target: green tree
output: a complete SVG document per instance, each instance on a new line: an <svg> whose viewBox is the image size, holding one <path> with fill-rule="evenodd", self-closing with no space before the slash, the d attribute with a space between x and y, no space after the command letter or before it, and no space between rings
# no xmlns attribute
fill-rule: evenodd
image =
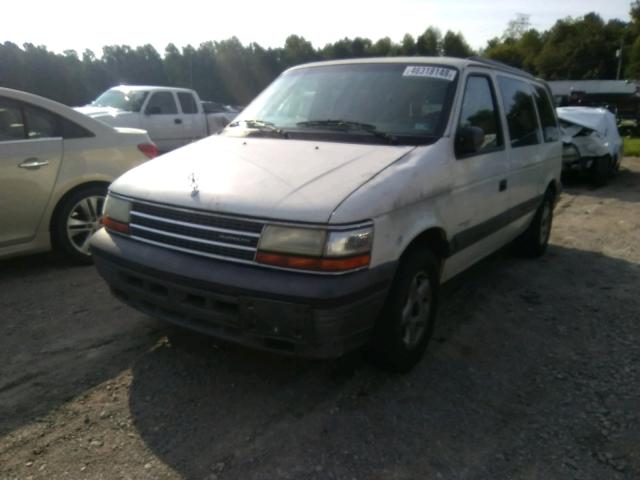
<svg viewBox="0 0 640 480"><path fill-rule="evenodd" d="M418 37L416 41L416 51L418 55L425 56L437 56L441 54L442 40L441 31L434 27L428 27L423 34Z"/></svg>
<svg viewBox="0 0 640 480"><path fill-rule="evenodd" d="M451 31L447 31L442 41L442 52L444 56L465 58L473 55L474 53L470 46L469 46L460 32L456 33Z"/></svg>

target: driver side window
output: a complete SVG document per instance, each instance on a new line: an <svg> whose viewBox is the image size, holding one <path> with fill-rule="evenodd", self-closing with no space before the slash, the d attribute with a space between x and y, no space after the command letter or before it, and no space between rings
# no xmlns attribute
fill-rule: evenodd
<svg viewBox="0 0 640 480"><path fill-rule="evenodd" d="M470 75L467 80L458 128L459 131L462 128L476 127L482 129L484 136L484 140L482 144L475 153L480 154L503 146L503 140L501 132L497 106L490 79L489 77L482 75Z"/></svg>
<svg viewBox="0 0 640 480"><path fill-rule="evenodd" d="M146 113L150 115L177 114L177 106L173 94L170 92L154 92L151 97L146 108Z"/></svg>

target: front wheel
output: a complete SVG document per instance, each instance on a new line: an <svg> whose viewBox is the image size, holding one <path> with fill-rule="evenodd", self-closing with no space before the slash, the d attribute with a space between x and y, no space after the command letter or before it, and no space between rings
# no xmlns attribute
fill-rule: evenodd
<svg viewBox="0 0 640 480"><path fill-rule="evenodd" d="M89 248L89 242L92 235L101 227L100 223L107 191L107 187L92 185L77 190L67 197L63 199L57 209L52 222L52 239L54 246L62 252L75 263L84 264L92 263L91 254Z"/></svg>
<svg viewBox="0 0 640 480"><path fill-rule="evenodd" d="M377 323L371 349L376 362L397 372L408 372L420 361L423 356L432 333L437 309L439 286L439 264L436 258L429 250L415 248L403 256L387 299Z"/></svg>

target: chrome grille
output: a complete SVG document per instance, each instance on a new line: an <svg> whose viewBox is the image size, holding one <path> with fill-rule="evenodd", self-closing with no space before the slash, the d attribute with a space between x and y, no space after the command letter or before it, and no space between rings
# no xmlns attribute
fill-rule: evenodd
<svg viewBox="0 0 640 480"><path fill-rule="evenodd" d="M264 224L262 222L159 205L138 202L134 202L131 210L130 233L133 238L168 248L205 256L240 261L253 261Z"/></svg>

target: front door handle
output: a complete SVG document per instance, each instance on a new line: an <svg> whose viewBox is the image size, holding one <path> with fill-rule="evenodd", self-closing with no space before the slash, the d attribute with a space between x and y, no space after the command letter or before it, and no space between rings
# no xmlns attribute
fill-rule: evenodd
<svg viewBox="0 0 640 480"><path fill-rule="evenodd" d="M31 169L35 170L40 168L49 164L49 160L41 160L35 157L26 158L23 162L18 165L20 168Z"/></svg>
<svg viewBox="0 0 640 480"><path fill-rule="evenodd" d="M182 119L176 118L175 120L174 118L174 123L177 124L182 124Z"/></svg>
<svg viewBox="0 0 640 480"><path fill-rule="evenodd" d="M507 181L506 179L502 179L499 184L499 191L501 192L506 190L507 188Z"/></svg>

